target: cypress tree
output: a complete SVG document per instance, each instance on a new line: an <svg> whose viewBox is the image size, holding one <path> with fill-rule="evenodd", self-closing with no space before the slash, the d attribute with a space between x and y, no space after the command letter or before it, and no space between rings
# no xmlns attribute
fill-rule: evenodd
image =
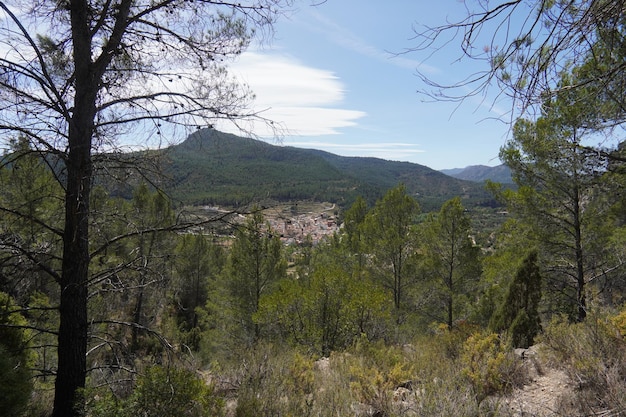
<svg viewBox="0 0 626 417"><path fill-rule="evenodd" d="M524 260L514 279L510 284L505 298L492 317L490 323L491 330L498 332L508 332L515 347L527 348L533 344L535 336L540 332L541 327L538 309L541 296L541 276L537 262L537 252L533 250Z"/></svg>

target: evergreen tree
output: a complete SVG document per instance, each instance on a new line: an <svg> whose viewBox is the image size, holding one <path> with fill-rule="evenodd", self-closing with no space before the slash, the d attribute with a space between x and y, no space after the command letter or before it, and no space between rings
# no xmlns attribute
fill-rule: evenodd
<svg viewBox="0 0 626 417"><path fill-rule="evenodd" d="M354 270L357 276L361 276L365 265L365 249L366 242L364 228L365 221L367 214L367 206L365 201L360 195L349 209L345 212L343 225L344 224L343 230L345 238L350 251L353 253L357 260Z"/></svg>
<svg viewBox="0 0 626 417"><path fill-rule="evenodd" d="M29 345L31 337L30 331L26 330L28 324L22 315L17 312L19 308L6 293L0 292L0 393L0 414L8 416L20 416L26 408L32 391L31 368L30 370L32 356L29 350Z"/></svg>
<svg viewBox="0 0 626 417"><path fill-rule="evenodd" d="M472 295L476 290L477 283L481 273L479 254L479 248L474 244L470 235L471 231L471 220L466 213L459 198L455 198L446 202L437 215L431 215L427 221L421 226L423 244L422 248L424 256L423 265L427 283L429 300L436 300L434 305L443 311L443 316L440 312L432 311L432 305L424 307L430 316L440 318L451 329L456 320L468 316L469 312L468 306L472 301Z"/></svg>
<svg viewBox="0 0 626 417"><path fill-rule="evenodd" d="M367 213L364 228L366 235L367 252L370 256L369 268L372 274L372 278L391 293L397 323L401 324L404 320L407 298L407 290L415 282L416 274L415 265L416 243L413 229L419 209L419 204L415 199L407 194L405 185L400 184L387 192L381 200L377 201L374 208Z"/></svg>
<svg viewBox="0 0 626 417"><path fill-rule="evenodd" d="M539 305L542 295L542 280L539 268L537 264L537 252L533 250L524 260L522 265L509 285L506 295L490 322L490 329L497 332L506 331L510 336L515 347L527 348L533 344L534 339L541 329L539 313Z"/></svg>
<svg viewBox="0 0 626 417"><path fill-rule="evenodd" d="M180 329L186 337L186 343L195 350L199 349L201 324L201 310L206 309L209 293L209 287L215 287L217 278L222 271L225 260L224 250L219 246L210 242L206 236L199 234L188 234L181 237L175 252L176 256L177 289L175 298Z"/></svg>
<svg viewBox="0 0 626 417"><path fill-rule="evenodd" d="M253 315L258 311L261 297L265 293L269 292L278 281L285 277L287 265L285 259L283 246L278 235L274 233L259 210L255 209L242 225L238 226L228 260L226 274L231 297L233 301L235 318L244 342L251 343L258 340L261 335L261 329L259 324L253 321Z"/></svg>
<svg viewBox="0 0 626 417"><path fill-rule="evenodd" d="M259 311L255 316L256 321L268 325L276 330L276 334L297 345L302 345L326 357L333 351L348 347L359 337L364 336L371 340L378 338L384 332L381 328L389 319L388 299L380 287L369 280L354 273L354 268L359 267L351 261L354 254L347 250L348 245L336 237L329 241L321 243L314 248L307 275L283 278L276 290L262 297Z"/></svg>
<svg viewBox="0 0 626 417"><path fill-rule="evenodd" d="M26 138L32 150L48 161L62 161L62 168L56 177L62 191L63 213L45 227L63 241L59 248L60 255L51 262L38 261L39 268L53 278L59 293L58 363L55 379L53 417L71 417L82 415L85 401L83 394L87 381L91 318L88 310L91 288L90 268L93 254L91 228L91 194L100 162L118 157L122 153L110 152L118 143L119 136L161 144L164 137L177 138L177 128L207 126L219 122L259 118L248 106L252 96L249 90L229 77L224 61L241 54L250 43L255 29L270 27L288 1L261 0L248 2L181 1L159 0L147 2L128 0L97 1L69 0L61 2L0 1L0 43L5 52L0 63L0 103L0 143L5 144L19 133ZM25 246L17 249L30 255L32 247ZM44 30L46 35L33 33L34 29ZM29 220L26 213L18 212L23 220ZM56 228L59 217L62 225Z"/></svg>
<svg viewBox="0 0 626 417"><path fill-rule="evenodd" d="M562 308L576 320L583 320L587 313L587 283L593 280L594 276L612 268L601 254L604 250L602 242L606 240L606 228L599 226L606 222L608 211L602 196L604 186L602 178L606 161L602 155L585 147L581 143L595 133L594 121L597 116L594 104L601 105L586 93L581 97L565 89L553 100L545 102L542 116L535 121L521 120L516 122L513 132L513 138L500 150L500 157L511 169L514 180L519 187L516 191L508 190L502 193L510 211L521 218L532 227L545 259L547 287L555 297L551 301ZM562 84L567 85L578 81L572 74L563 74ZM581 90L577 88L576 94L582 94Z"/></svg>

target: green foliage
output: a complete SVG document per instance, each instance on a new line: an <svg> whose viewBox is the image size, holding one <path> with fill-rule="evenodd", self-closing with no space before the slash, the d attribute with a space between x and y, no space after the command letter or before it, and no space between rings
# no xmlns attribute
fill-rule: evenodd
<svg viewBox="0 0 626 417"><path fill-rule="evenodd" d="M535 336L540 332L541 328L539 313L539 305L542 294L542 280L537 261L537 252L533 251L526 258L510 284L506 295L490 322L490 329L497 332L506 331L511 339L514 347L527 348L533 344Z"/></svg>
<svg viewBox="0 0 626 417"><path fill-rule="evenodd" d="M440 349L440 354L448 359L455 361L460 358L466 340L472 335L479 332L480 327L465 321L457 323L451 330L446 323L435 324L430 331L434 336L432 343L435 343Z"/></svg>
<svg viewBox="0 0 626 417"><path fill-rule="evenodd" d="M265 199L284 201L309 200L334 202L343 207L348 207L361 195L370 205L382 197L387 190L397 185L401 181L405 183L412 194L419 194L427 210L438 209L442 203L456 195L463 195L471 206L488 197L480 184L457 180L426 167L411 163L386 161L374 158L356 158L342 157L319 151L276 146L263 142L223 133L210 129L203 129L193 134L182 144L169 148L167 152L168 163L164 165L165 175L173 179L173 185L167 187L168 194L187 204L211 204L231 206L238 206Z"/></svg>
<svg viewBox="0 0 626 417"><path fill-rule="evenodd" d="M468 318L470 311L469 306L473 303L479 277L481 273L480 250L473 242L471 236L471 220L464 209L459 198L455 198L445 203L437 215L431 214L426 221L420 225L420 231L423 275L427 278L424 286L428 289L422 293L421 298L422 310L431 317L436 317L438 321L445 322L451 329L457 320Z"/></svg>
<svg viewBox="0 0 626 417"><path fill-rule="evenodd" d="M540 340L546 346L546 351L554 362L565 369L573 380L577 381L583 386L601 390L606 386L606 373L608 369L619 366L620 372L625 370L623 360L626 350L626 344L609 317L597 316L593 315L588 321L581 323L571 323L564 317L555 316L545 328Z"/></svg>
<svg viewBox="0 0 626 417"><path fill-rule="evenodd" d="M0 207L2 211L0 218L0 274L3 278L0 283L0 291L10 292L19 304L25 305L32 294L38 291L52 292L54 274L60 263L59 254L61 250L59 227L63 220L62 210L63 206L62 189L51 168L54 164L54 160L48 161L45 155L33 150L25 137L20 136L10 142L11 152L5 155L0 155Z"/></svg>
<svg viewBox="0 0 626 417"><path fill-rule="evenodd" d="M414 198L407 194L407 189L402 183L387 192L376 204L366 217L364 226L366 235L368 252L370 256L370 267L373 279L391 293L397 321L399 325L404 320L407 298L406 293L409 287L414 284L415 276L415 236L413 232L413 226L419 213L419 204Z"/></svg>
<svg viewBox="0 0 626 417"><path fill-rule="evenodd" d="M202 380L193 372L172 367L152 366L144 374L139 377L132 393L128 398L118 399L109 394L104 394L103 397L98 396L89 406L91 413L94 417L132 417L136 416L151 417L217 417L223 415L224 402L215 392L213 387Z"/></svg>
<svg viewBox="0 0 626 417"><path fill-rule="evenodd" d="M149 329L155 327L161 315L168 307L168 300L162 296L166 288L173 288L172 276L176 236L170 229L176 222L174 211L166 195L141 182L133 191L132 200L110 197L103 187L95 187L92 194L92 215L91 228L95 262L91 262L90 273L100 285L95 288L89 300L89 313L94 321L103 321L101 325L92 327L93 332L100 335L113 333L117 338L130 339L128 344L105 343L91 355L95 358L102 354L101 360L111 354L117 357L124 357L128 359L138 353L155 353L160 350L159 343L154 343Z"/></svg>
<svg viewBox="0 0 626 417"><path fill-rule="evenodd" d="M517 216L490 238L485 259L474 242L471 215L457 198L446 202L438 213L419 216L419 206L402 184L392 189L370 210L360 197L344 216L343 228L325 241L289 247L290 264L287 270L286 250L259 210L237 226L234 239L222 245L201 228L187 234L169 234L165 231L176 222L173 210L165 195L142 183L128 200L111 197L102 186L93 188L91 226L93 254L89 310L93 340L87 360L96 370L88 380L90 386L107 386L110 394L87 390L91 415L105 417L138 415L208 415L220 413L224 392L237 397L236 415L347 415L366 410L395 415L454 415L474 415L493 405L487 396L508 392L520 371L510 359L508 340L504 343L478 331L493 316L491 330L503 332L515 345L528 346L538 329L539 267L545 260L521 258L543 235L523 216ZM2 229L30 241L39 251L31 259L1 248L1 277L19 277L11 282L3 281L28 312L23 323L44 330L58 327L58 291L46 284L37 262L49 260L53 266L59 249L43 240L55 234L37 224L13 222L11 217L1 219ZM607 326L582 347L560 333L573 332L584 341L587 333L565 326L548 333L551 341L546 345L585 386L602 386L619 410L621 339L606 336L623 331L623 317L616 315L606 319ZM220 395L210 386L202 394L195 382L181 387L182 380L196 380L195 374L161 367L138 378L134 391L128 375L156 363L166 363L180 355L197 367L208 366L220 385ZM597 261L618 260L623 252L623 228L617 227L601 252L590 237L604 236L611 227L591 220L585 226ZM22 361L44 371L57 367L54 334L30 332L37 354ZM10 163L0 173L10 186L0 193L5 202L48 176L35 164L30 174L9 171ZM12 390L26 380L26 373L12 374L17 368L1 339L0 374L9 385L5 392L24 394L29 388ZM57 203L38 204L36 191L30 193L31 205L16 200L18 206L44 220L58 212ZM44 396L55 378L45 376L35 383L37 404L25 412L45 414L52 401ZM504 194L515 207L529 201L545 203L530 186ZM593 302L618 301L623 295L606 274L611 293L599 293ZM609 203L590 192L587 206ZM552 156L555 149L539 142L537 152ZM473 394L482 405L466 399ZM602 351L594 356L589 345ZM578 359L570 364L568 354ZM197 397L210 398L203 404Z"/></svg>
<svg viewBox="0 0 626 417"><path fill-rule="evenodd" d="M555 316L545 328L539 340L543 348L542 352L551 364L564 370L571 380L578 384L578 394L571 400L575 407L583 413L591 413L600 405L605 408L614 410L619 413L626 411L626 383L623 377L626 373L626 342L624 338L615 326L615 319L621 316L607 316L603 314L590 314L586 321L579 323L570 323L566 317Z"/></svg>
<svg viewBox="0 0 626 417"><path fill-rule="evenodd" d="M626 338L626 308L623 308L619 313L610 318L612 325L619 331L620 335L624 338Z"/></svg>
<svg viewBox="0 0 626 417"><path fill-rule="evenodd" d="M30 332L22 328L28 324L23 316L16 312L17 307L7 294L0 292L0 393L0 409L3 415L18 416L25 411L33 388L30 368L33 359L29 352L29 342L31 338Z"/></svg>
<svg viewBox="0 0 626 417"><path fill-rule="evenodd" d="M355 400L370 407L376 413L383 415L393 415L394 407L393 400L394 390L404 384L410 384L414 374L416 365L400 347L388 346L380 342L370 342L363 336L355 344L354 348L344 355L340 354L331 358L331 363L341 367L342 373L350 381L349 386Z"/></svg>
<svg viewBox="0 0 626 417"><path fill-rule="evenodd" d="M253 321L253 317L259 309L261 297L265 294L271 292L276 283L285 277L287 265L282 244L277 234L273 232L260 211L257 208L235 232L235 239L231 248L226 271L229 289L234 307L235 320L239 323L241 337L244 343L250 343L259 339L261 335L261 328L259 323Z"/></svg>
<svg viewBox="0 0 626 417"><path fill-rule="evenodd" d="M368 209L365 200L359 196L352 206L345 212L343 220L343 232L347 241L347 245L350 252L354 254L357 258L357 262L353 269L355 270L355 274L359 276L361 275L365 266L366 250L366 239L364 227Z"/></svg>
<svg viewBox="0 0 626 417"><path fill-rule="evenodd" d="M207 417L221 415L222 401L215 397L212 388L190 371L180 369L155 366L148 369L145 375L139 378L130 402L130 415L142 415L148 417L179 416Z"/></svg>
<svg viewBox="0 0 626 417"><path fill-rule="evenodd" d="M567 88L573 81L570 74L564 73L560 81L563 88L542 106L542 115L535 121L521 119L516 122L513 129L513 138L500 150L500 157L512 170L513 178L519 187L517 191L510 190L502 194L512 212L532 227L544 259L544 266L547 288L554 296L555 307L566 303L570 313L578 320L584 320L586 313L587 283L595 273L597 256L603 256L604 245L600 243L607 239L608 230L603 226L608 221L604 193L607 189L602 177L606 163L604 155L581 145L595 133L593 125L598 116L595 112L599 97L585 94L584 90L574 90Z"/></svg>
<svg viewBox="0 0 626 417"><path fill-rule="evenodd" d="M489 395L508 392L515 386L511 378L519 371L519 366L509 344L494 333L475 333L465 341L461 358L463 366L463 373L470 383L479 404Z"/></svg>
<svg viewBox="0 0 626 417"><path fill-rule="evenodd" d="M533 247L534 242L529 226L515 218L508 218L500 227L494 235L492 243L482 260L483 273L479 285L481 295L472 312L472 320L486 328L498 308L503 302L509 286L522 263L523 259L529 248Z"/></svg>
<svg viewBox="0 0 626 417"><path fill-rule="evenodd" d="M198 234L189 234L181 236L175 251L176 259L175 267L177 278L175 286L177 288L175 303L177 310L179 328L184 334L185 343L193 349L198 351L200 343L200 316L207 303L210 288L216 285L217 278L222 271L225 263L225 254L222 247L208 241L206 236Z"/></svg>
<svg viewBox="0 0 626 417"><path fill-rule="evenodd" d="M313 360L295 351L284 350L273 345L259 344L254 348L249 350L241 356L235 378L238 382L236 417L248 417L280 415L295 416L314 416L314 410L332 409L332 404L326 404L318 402L319 389L318 380L313 364Z"/></svg>
<svg viewBox="0 0 626 417"><path fill-rule="evenodd" d="M254 319L259 322L275 328L278 333L292 342L306 347L323 355L329 355L331 351L345 348L361 335L377 337L378 327L388 319L388 310L384 307L388 301L383 292L368 280L353 275L342 248L331 244L316 247L311 263L309 274L296 279L290 278L281 281L277 290L262 298L260 308Z"/></svg>

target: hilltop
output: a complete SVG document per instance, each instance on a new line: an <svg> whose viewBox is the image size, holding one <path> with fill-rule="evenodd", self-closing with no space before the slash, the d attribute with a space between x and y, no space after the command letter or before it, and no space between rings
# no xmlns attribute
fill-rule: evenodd
<svg viewBox="0 0 626 417"><path fill-rule="evenodd" d="M344 207L351 204L358 195L363 196L371 205L389 189L402 182L410 193L418 199L424 211L436 209L445 201L456 196L461 196L467 207L492 203L491 198L481 184L454 178L422 165L406 162L396 162L375 158L345 157L318 150L279 146L210 129L202 129L192 134L183 142L160 151L160 168L168 180L163 183L163 188L177 201L190 205L237 205L266 200L285 202L303 200L331 202Z"/></svg>

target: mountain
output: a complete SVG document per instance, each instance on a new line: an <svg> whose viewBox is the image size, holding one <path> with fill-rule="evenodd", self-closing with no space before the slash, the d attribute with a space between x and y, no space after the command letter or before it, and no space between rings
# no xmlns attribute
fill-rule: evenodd
<svg viewBox="0 0 626 417"><path fill-rule="evenodd" d="M284 201L311 200L332 202L344 206L349 205L360 195L372 204L388 190L402 182L407 187L407 191L416 197L424 211L436 209L445 201L456 196L462 196L467 207L479 204L491 204L491 198L480 184L454 178L421 165L405 162L394 162L376 158L342 157L324 151L273 145L265 142L224 133L210 129L202 129L192 134L182 143L163 150L161 156L161 169L169 180L161 186L175 199L185 204L204 205L235 205L264 200Z"/></svg>
<svg viewBox="0 0 626 417"><path fill-rule="evenodd" d="M455 178L476 182L482 182L489 180L505 184L509 184L513 183L510 169L504 164L492 167L481 165L469 166L465 168L458 168L441 170L440 172Z"/></svg>

